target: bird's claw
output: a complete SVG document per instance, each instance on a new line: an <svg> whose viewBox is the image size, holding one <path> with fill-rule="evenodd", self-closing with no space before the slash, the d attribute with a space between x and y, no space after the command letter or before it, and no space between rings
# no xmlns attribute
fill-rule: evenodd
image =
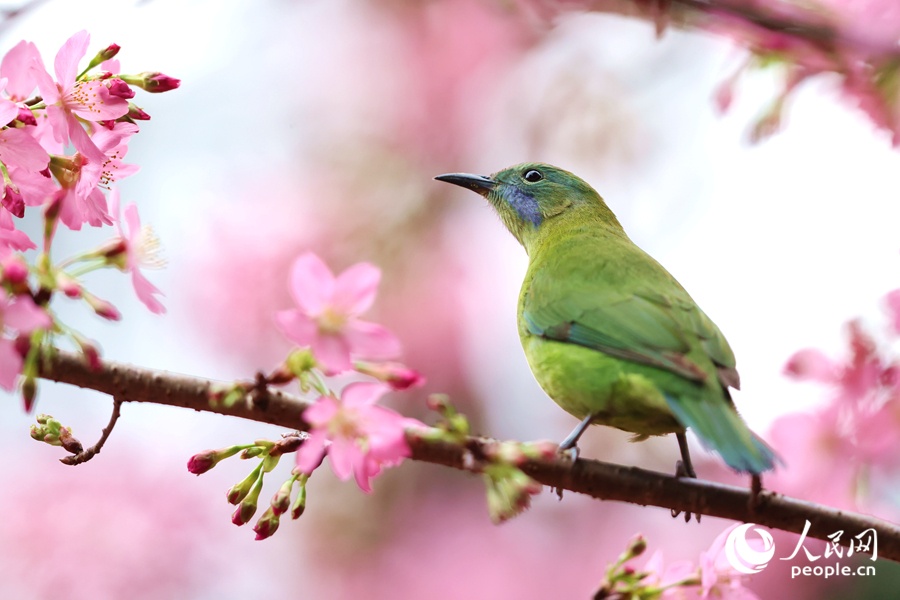
<svg viewBox="0 0 900 600"><path fill-rule="evenodd" d="M697 479L696 474L693 470L692 465L688 464L681 460L676 461L675 477L680 478L686 478ZM689 512L684 512L684 522L690 522L693 513ZM675 518L682 514L681 511L675 509L671 509L671 514L672 518ZM701 514L697 513L694 517L696 518L696 522L699 524L701 520Z"/></svg>

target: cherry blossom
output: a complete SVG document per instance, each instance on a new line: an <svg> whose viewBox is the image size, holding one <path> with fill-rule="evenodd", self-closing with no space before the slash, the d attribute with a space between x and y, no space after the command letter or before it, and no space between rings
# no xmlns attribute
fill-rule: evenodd
<svg viewBox="0 0 900 600"><path fill-rule="evenodd" d="M112 189L110 196L112 211L116 216L116 226L119 233L118 243L113 245L113 250L107 254L123 271L131 273L132 283L139 299L148 309L157 314L165 313L166 309L155 296L163 293L141 273L141 267L158 268L163 265L159 255L159 241L149 226L142 226L137 207L133 202L124 208L125 228L119 215L119 205L120 201L118 189Z"/></svg>
<svg viewBox="0 0 900 600"><path fill-rule="evenodd" d="M291 276L291 292L297 305L296 309L284 310L277 313L276 320L283 333L291 340L302 346L309 346L326 373L333 374L348 370L352 367L351 356L363 359L379 360L392 358L399 354L401 347L398 339L388 330L380 325L357 319L358 315L366 311L374 301L381 274L378 268L368 263L357 263L336 277L318 256L310 252L300 256L293 265Z"/></svg>
<svg viewBox="0 0 900 600"><path fill-rule="evenodd" d="M0 297L0 336L10 329L14 330L19 334L27 334L36 329L49 327L51 323L50 318L44 310L37 306L29 296L17 296L11 299L5 295ZM18 376L21 372L23 363L22 357L16 348L15 340L8 337L0 337L0 388L13 391Z"/></svg>
<svg viewBox="0 0 900 600"><path fill-rule="evenodd" d="M419 422L405 417L389 409L375 404L390 388L385 384L369 382L356 382L348 385L342 392L340 399L330 396L321 396L316 403L304 411L303 418L311 425L310 436L303 444L297 453L297 467L303 472L309 474L319 466L325 453L329 456L332 469L338 478L345 481L353 475L361 490L371 492L370 480L381 472L382 468L399 465L411 453L405 438L405 428L422 425Z"/></svg>

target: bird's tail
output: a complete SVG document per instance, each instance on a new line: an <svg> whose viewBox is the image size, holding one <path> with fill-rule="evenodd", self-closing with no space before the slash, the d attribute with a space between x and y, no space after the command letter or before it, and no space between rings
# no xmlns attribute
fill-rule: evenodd
<svg viewBox="0 0 900 600"><path fill-rule="evenodd" d="M666 395L667 404L681 424L692 429L705 447L718 453L730 467L736 471L755 474L774 469L777 463L784 463L781 459L767 443L751 431L732 406L727 404L713 405L691 398L679 399Z"/></svg>

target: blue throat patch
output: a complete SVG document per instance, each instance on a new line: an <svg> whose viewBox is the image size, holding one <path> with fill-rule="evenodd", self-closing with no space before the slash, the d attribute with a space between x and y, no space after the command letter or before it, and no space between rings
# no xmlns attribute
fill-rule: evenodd
<svg viewBox="0 0 900 600"><path fill-rule="evenodd" d="M536 227L542 223L543 217L537 201L533 196L522 190L510 185L506 199L510 206L514 209L521 219L529 222Z"/></svg>

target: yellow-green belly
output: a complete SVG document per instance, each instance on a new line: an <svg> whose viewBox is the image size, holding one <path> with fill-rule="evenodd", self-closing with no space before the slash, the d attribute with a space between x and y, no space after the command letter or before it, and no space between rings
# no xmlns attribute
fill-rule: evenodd
<svg viewBox="0 0 900 600"><path fill-rule="evenodd" d="M684 427L677 422L660 390L653 381L661 375L669 375L656 368L612 357L595 350L572 344L549 340L529 334L522 337L523 348L534 376L546 393L563 409L577 418L583 419L590 414L594 415L593 423L606 425L634 433L641 437L684 431Z"/></svg>

